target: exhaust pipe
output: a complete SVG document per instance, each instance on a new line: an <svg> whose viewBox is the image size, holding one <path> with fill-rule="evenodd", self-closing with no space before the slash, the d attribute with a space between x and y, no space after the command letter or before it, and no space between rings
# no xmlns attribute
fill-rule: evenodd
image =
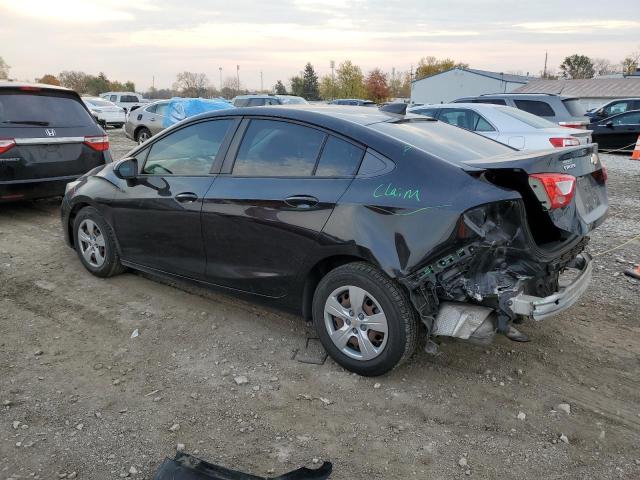
<svg viewBox="0 0 640 480"><path fill-rule="evenodd" d="M486 307L460 302L443 302L435 319L432 335L437 336L449 336L467 340L480 345L488 345L493 341L496 332L495 321L495 313L493 309Z"/></svg>

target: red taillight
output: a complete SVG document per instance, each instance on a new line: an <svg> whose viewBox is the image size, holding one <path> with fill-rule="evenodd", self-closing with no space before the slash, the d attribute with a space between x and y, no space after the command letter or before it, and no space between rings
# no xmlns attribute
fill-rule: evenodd
<svg viewBox="0 0 640 480"><path fill-rule="evenodd" d="M587 129L588 122L559 122L558 124L563 127L568 128L583 129L583 130Z"/></svg>
<svg viewBox="0 0 640 480"><path fill-rule="evenodd" d="M41 91L41 88L32 86L22 86L17 88L20 90L23 91Z"/></svg>
<svg viewBox="0 0 640 480"><path fill-rule="evenodd" d="M574 137L557 137L553 138L549 138L550 143L556 148L559 148L572 146L576 146L580 145L579 139Z"/></svg>
<svg viewBox="0 0 640 480"><path fill-rule="evenodd" d="M542 188L546 194L547 200L542 203L549 209L553 209L562 208L570 204L573 198L575 192L576 178L570 175L554 173L541 173L539 174L533 174L529 175L531 188L532 187L540 199Z"/></svg>
<svg viewBox="0 0 640 480"><path fill-rule="evenodd" d="M105 151L109 149L109 140L107 135L102 136L88 136L84 138L84 143L94 150L99 151Z"/></svg>
<svg viewBox="0 0 640 480"><path fill-rule="evenodd" d="M16 144L14 139L0 139L0 154L4 153L13 148Z"/></svg>

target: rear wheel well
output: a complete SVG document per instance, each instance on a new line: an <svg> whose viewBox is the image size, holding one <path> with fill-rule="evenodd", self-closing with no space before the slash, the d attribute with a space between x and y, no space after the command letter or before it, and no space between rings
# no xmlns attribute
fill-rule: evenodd
<svg viewBox="0 0 640 480"><path fill-rule="evenodd" d="M134 134L133 134L135 142L136 141L138 141L138 136L141 130L143 129L150 130L144 125L140 125L134 130Z"/></svg>
<svg viewBox="0 0 640 480"><path fill-rule="evenodd" d="M303 291L302 300L302 314L305 319L312 319L312 306L314 293L319 282L328 272L338 267L348 263L366 261L366 260L360 257L348 255L338 255L323 259L313 266L307 275Z"/></svg>
<svg viewBox="0 0 640 480"><path fill-rule="evenodd" d="M86 207L91 206L89 203L80 203L75 205L74 205L70 213L68 222L67 227L69 235L69 239L71 246L75 248L74 241L74 236L73 227L75 218L80 210Z"/></svg>

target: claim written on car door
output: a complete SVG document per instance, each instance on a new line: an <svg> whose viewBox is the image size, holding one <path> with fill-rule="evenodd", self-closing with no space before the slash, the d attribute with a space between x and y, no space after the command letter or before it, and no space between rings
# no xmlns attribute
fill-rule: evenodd
<svg viewBox="0 0 640 480"><path fill-rule="evenodd" d="M115 226L122 249L122 257L134 263L156 269L199 278L204 274L205 259L201 231L200 213L203 199L215 178L212 174L217 156L227 135L236 123L234 119L226 118L195 123L173 131L136 155L140 169L140 176L130 185L125 187L126 180L121 180L123 186L119 189L113 202L113 211Z"/></svg>
<svg viewBox="0 0 640 480"><path fill-rule="evenodd" d="M307 253L314 247L316 240L338 200L350 184L364 154L362 147L347 140L305 125L286 121L259 119L243 120L230 149L221 174L207 194L203 208L203 230L207 260L207 278L213 283L237 289L274 297L284 296L294 281Z"/></svg>

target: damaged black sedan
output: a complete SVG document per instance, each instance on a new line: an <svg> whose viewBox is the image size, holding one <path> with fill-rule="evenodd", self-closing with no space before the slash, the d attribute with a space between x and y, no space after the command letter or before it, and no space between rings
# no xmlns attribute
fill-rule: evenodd
<svg viewBox="0 0 640 480"><path fill-rule="evenodd" d="M571 306L588 287L592 268L590 256L584 252L589 232L602 223L607 212L606 172L593 145L536 152L520 152L476 134L425 117L399 116L365 108L346 109L330 106L244 108L204 114L179 123L131 151L125 159L94 170L68 186L61 210L65 236L89 272L105 278L130 268L226 289L311 317L327 352L343 367L363 375L381 375L412 355L418 344L439 335L481 342L490 342L497 332L518 341L528 339L514 325L527 319L540 321Z"/></svg>

